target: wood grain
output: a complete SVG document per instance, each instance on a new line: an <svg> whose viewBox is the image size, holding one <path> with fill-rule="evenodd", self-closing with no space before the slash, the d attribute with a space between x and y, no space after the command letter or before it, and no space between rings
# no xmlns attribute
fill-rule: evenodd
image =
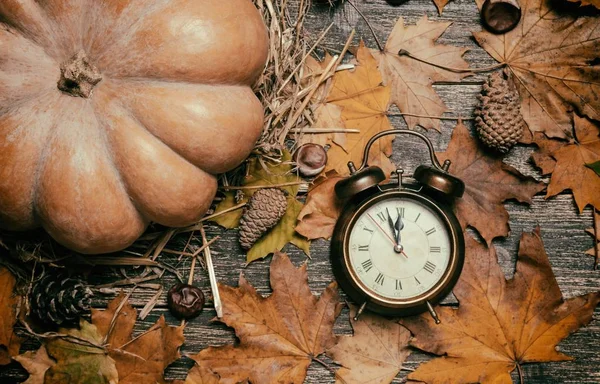
<svg viewBox="0 0 600 384"><path fill-rule="evenodd" d="M519 235L524 231L530 231L539 225L542 229L542 236L559 284L566 298L600 289L600 271L592 271L593 259L583 253L592 246L592 238L583 231L592 226L591 211L589 207L579 216L570 195L563 194L546 201L543 196L536 196L530 207L510 202L506 204L510 217L511 234L508 238L495 240L501 265L508 277L513 273ZM430 0L411 0L400 6L394 7L381 0L353 0L370 21L379 38L383 42L399 16L403 16L407 24L413 24L425 14L432 20L448 20L454 22L438 42L470 48L465 57L472 67L484 67L494 64L494 60L475 44L469 31L481 29L477 9L473 0L461 0L449 2L441 17ZM525 382L529 384L556 383L600 383L600 309L596 309L593 322L560 344L560 350L574 357L575 361L570 362L524 365ZM217 277L223 283L235 285L242 271L261 294L269 295L268 272L269 259L252 263L246 267L244 254L237 244L237 230L228 231L210 224L207 229L207 237L222 236L212 248ZM368 46L375 47L375 42L365 23L348 3L334 9L314 8L307 20L308 33L313 37L333 22L332 32L325 38L324 45L334 50L340 50L353 27L359 37L364 39ZM210 322L216 316L209 300L202 315L189 323L185 331L186 342L182 350L183 354L192 354L210 345L221 345L235 341L233 331L218 323ZM471 117L477 102L476 97L487 74L477 74L454 84L437 84L435 89L455 116ZM333 278L329 261L329 243L321 240L312 244L308 269L311 289L316 293L322 291ZM428 158L419 142L402 137L394 142L394 162L409 171ZM528 159L532 148L515 148L505 161L526 174L540 178ZM162 313L172 325L179 323L166 311L166 301L164 293L148 318L136 324L136 333L148 328ZM446 149L455 122L443 120L441 133L427 132L437 149ZM332 373L320 365L312 364L309 371L306 383L334 383ZM27 374L15 363L0 370L0 383L22 382ZM182 359L167 369L167 379L184 378L192 363L190 359ZM187 276L190 261L163 254L159 260L178 269L182 275ZM120 278L115 272L97 269L90 277L92 283L99 284ZM154 293L152 290L136 289L132 295L133 304L141 309ZM198 268L194 280L207 294L211 291L206 271ZM414 369L421 362L431 358L426 354L414 352L405 364L407 368ZM336 333L351 334L346 309L336 324ZM288 251L296 264L306 261L306 256L291 246ZM96 295L93 305L102 308L114 295ZM167 273L160 282L167 288L177 281L173 274ZM405 128L402 117L391 117L393 127ZM408 372L402 371L394 382L404 383ZM188 239L182 235L175 239L175 243L183 243ZM35 348L35 342L28 342L24 348ZM454 301L451 297L447 302L451 305ZM131 277L137 273L129 270ZM513 380L519 382L515 373Z"/></svg>

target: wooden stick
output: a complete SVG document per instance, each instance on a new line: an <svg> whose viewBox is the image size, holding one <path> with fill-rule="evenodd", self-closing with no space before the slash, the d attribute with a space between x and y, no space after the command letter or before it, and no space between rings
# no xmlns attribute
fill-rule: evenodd
<svg viewBox="0 0 600 384"><path fill-rule="evenodd" d="M221 318L223 316L222 307L219 291L213 264L212 261L211 255L203 225L200 229L201 234L203 243L206 245L204 251L205 258L205 262L209 275L210 283L213 295L213 302L216 312L218 318Z"/></svg>

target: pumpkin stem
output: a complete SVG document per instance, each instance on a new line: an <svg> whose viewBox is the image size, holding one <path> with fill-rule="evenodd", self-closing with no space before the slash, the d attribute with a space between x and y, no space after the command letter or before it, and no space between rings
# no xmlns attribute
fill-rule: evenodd
<svg viewBox="0 0 600 384"><path fill-rule="evenodd" d="M57 84L58 89L72 96L77 97L89 98L95 85L99 83L102 79L100 71L88 61L85 51L81 50L60 65L61 75L60 79Z"/></svg>

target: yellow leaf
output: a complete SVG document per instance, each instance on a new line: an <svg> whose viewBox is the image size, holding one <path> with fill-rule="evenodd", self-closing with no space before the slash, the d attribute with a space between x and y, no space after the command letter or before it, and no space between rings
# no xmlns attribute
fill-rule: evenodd
<svg viewBox="0 0 600 384"><path fill-rule="evenodd" d="M329 159L326 170L335 169L338 173L345 175L349 173L347 166L348 161L352 161L357 165L362 162L364 148L368 140L375 134L392 128L387 115L390 97L390 91L389 87L382 86L382 80L375 60L362 42L356 54L358 63L354 71L342 71L335 75L333 86L327 101L343 108L341 113L347 129L358 129L361 133L347 135L344 147L335 144L329 149L328 154ZM381 167L384 171L389 173L395 168L388 158L392 153L392 145L393 137L387 136L377 141L372 147L368 159L369 165L375 165Z"/></svg>

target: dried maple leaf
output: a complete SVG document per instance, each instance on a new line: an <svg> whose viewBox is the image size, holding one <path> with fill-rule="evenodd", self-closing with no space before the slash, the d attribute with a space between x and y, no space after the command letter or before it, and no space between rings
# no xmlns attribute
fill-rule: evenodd
<svg viewBox="0 0 600 384"><path fill-rule="evenodd" d="M333 83L333 79L329 78L319 86L312 98L310 107L313 112L315 122L311 124L311 128L316 128L341 129L345 128L345 124L342 118L342 107L331 103L327 103L327 99ZM346 133L342 132L331 132L333 133L305 134L298 140L300 145L306 143L315 143L323 146L327 145L336 144L345 150L346 138ZM311 56L307 57L305 64L305 77L314 79L319 77L333 58L327 53L324 60L320 62Z"/></svg>
<svg viewBox="0 0 600 384"><path fill-rule="evenodd" d="M328 152L328 159L327 170L335 169L340 175L347 175L349 171L347 165L348 161L352 161L357 165L362 162L364 148L368 140L375 134L392 128L387 115L390 96L390 88L382 86L382 79L377 67L377 63L362 41L356 53L357 63L354 70L338 72L334 77L333 85L327 101L342 108L342 117L347 129L358 129L361 133L347 135L344 147L334 143ZM368 156L368 164L378 166L388 173L395 169L388 157L392 155L392 145L393 137L387 136L374 143Z"/></svg>
<svg viewBox="0 0 600 384"><path fill-rule="evenodd" d="M356 307L350 306L350 321L355 334L351 337L344 336L338 337L338 344L326 352L331 358L343 366L336 371L336 383L353 384L386 384L391 382L397 375L402 368L402 364L410 353L408 346L411 336L408 330L396 322L373 314L367 313L361 315L358 321L353 319L356 313Z"/></svg>
<svg viewBox="0 0 600 384"><path fill-rule="evenodd" d="M86 383L93 384L115 384L120 382L115 362L101 345L102 337L95 326L81 319L79 329L61 329L60 333L74 337L79 341L63 338L56 338L48 340L44 345L49 356L57 362L46 370L44 376L44 384ZM81 342L86 340L89 344Z"/></svg>
<svg viewBox="0 0 600 384"><path fill-rule="evenodd" d="M107 345L108 354L115 362L118 373L120 384L146 384L165 383L163 377L164 369L180 357L179 350L184 341L183 331L184 325L176 327L167 325L163 316L150 328L134 338L133 330L138 312L128 303L126 295L122 294L109 303L106 310L92 310L92 321L98 328L99 333Z"/></svg>
<svg viewBox="0 0 600 384"><path fill-rule="evenodd" d="M248 173L243 182L244 187L266 186L288 184L280 187L288 194L287 199L288 206L285 214L275 227L257 241L247 253L246 259L248 263L265 257L273 252L281 250L288 243L292 243L309 255L310 242L304 237L298 234L295 229L296 220L303 206L296 198L301 180L293 170L290 153L285 150L279 164L261 164L258 158L251 158L247 165ZM216 217L211 220L226 228L237 228L244 211L240 209ZM216 206L215 214L238 205L234 197L234 192L226 192L224 200ZM244 196L238 203L247 202L250 196L259 189L245 189Z"/></svg>
<svg viewBox="0 0 600 384"><path fill-rule="evenodd" d="M522 234L514 278L507 281L498 263L494 247L488 248L471 238L467 239L467 251L465 264L461 277L453 291L460 303L458 309L443 307L437 308L442 323L437 325L428 313L401 321L415 336L411 344L420 349L442 356L420 365L408 378L431 383L457 383L513 383L509 373L521 365L528 363L571 360L568 356L556 351L556 345L570 334L591 321L594 310L600 300L600 291L564 300L549 263L538 229L533 233Z"/></svg>
<svg viewBox="0 0 600 384"><path fill-rule="evenodd" d="M489 156L481 147L475 138L471 136L463 123L459 122L453 132L451 140L446 151L437 153L438 159L442 162L448 159L452 161L450 173L464 181L465 185L465 192L462 198L457 199L455 205L455 211L463 229L469 226L475 228L488 244L496 237L507 236L509 232L508 220L509 216L502 202L513 198L522 203L530 203L533 196L545 188L544 184L523 175L511 166L504 164L500 158Z"/></svg>
<svg viewBox="0 0 600 384"><path fill-rule="evenodd" d="M580 213L588 204L600 210L600 177L586 165L600 160L600 128L588 119L574 116L575 125L573 138L570 143L553 150L551 155L556 161L548 188L546 197L554 196L569 188L572 192Z"/></svg>
<svg viewBox="0 0 600 384"><path fill-rule="evenodd" d="M330 284L318 298L312 294L308 286L307 265L303 264L300 268L295 268L286 255L276 251L270 269L270 280L273 293L265 299L241 276L238 289L220 284L219 288L223 305L223 321L229 326L234 327L240 342L239 346L228 345L220 347L210 347L191 357L196 361L195 379L209 382L205 375L219 375L221 383L236 383L247 380L254 383L303 383L310 362L335 343L335 337L332 331L333 324L341 309L336 283Z"/></svg>
<svg viewBox="0 0 600 384"><path fill-rule="evenodd" d="M0 365L5 365L11 363L11 357L18 355L22 340L21 338L14 334L13 328L17 320L16 311L16 307L20 299L13 291L16 283L15 278L9 270L0 266L0 288L1 286L0 296Z"/></svg>
<svg viewBox="0 0 600 384"><path fill-rule="evenodd" d="M56 363L55 361L48 356L45 346L41 346L37 351L28 351L14 358L17 361L26 369L29 374L28 379L23 384L44 384L44 377L47 370Z"/></svg>
<svg viewBox="0 0 600 384"><path fill-rule="evenodd" d="M429 116L440 116L449 109L446 106L433 89L433 83L441 81L458 81L469 74L453 72L422 62L425 61L445 67L452 67L462 69L468 69L468 64L462 57L467 50L466 48L437 44L435 42L451 24L451 22L431 22L424 16L415 25L406 27L402 18L398 20L388 39L383 51L373 50L373 54L377 61L385 84L391 87L391 100L404 113ZM409 128L413 128L418 124L425 128L440 130L440 119L412 116L404 116ZM406 55L398 55L401 50L421 60L416 60Z"/></svg>
<svg viewBox="0 0 600 384"><path fill-rule="evenodd" d="M531 131L543 132L550 137L566 138L571 135L571 122L570 111L575 107L581 114L600 121L600 65L597 60L600 49L600 37L597 18L580 16L570 13L554 11L557 3L550 0L523 0L520 5L523 11L520 23L515 29L505 34L497 35L485 31L473 33L479 44L496 60L507 65L513 75L513 79L522 98L522 113Z"/></svg>
<svg viewBox="0 0 600 384"><path fill-rule="evenodd" d="M306 203L298 216L298 223L296 227L296 231L309 239L313 239L322 238L327 239L331 237L334 228L343 206L343 201L337 198L334 189L336 183L344 178L333 170L323 175L319 176L313 183L307 195Z"/></svg>
<svg viewBox="0 0 600 384"><path fill-rule="evenodd" d="M586 251L586 254L590 255L595 258L594 265L594 269L598 269L598 267L600 260L600 211L596 210L593 210L593 227L586 230L586 232L592 236L594 240L594 247Z"/></svg>

